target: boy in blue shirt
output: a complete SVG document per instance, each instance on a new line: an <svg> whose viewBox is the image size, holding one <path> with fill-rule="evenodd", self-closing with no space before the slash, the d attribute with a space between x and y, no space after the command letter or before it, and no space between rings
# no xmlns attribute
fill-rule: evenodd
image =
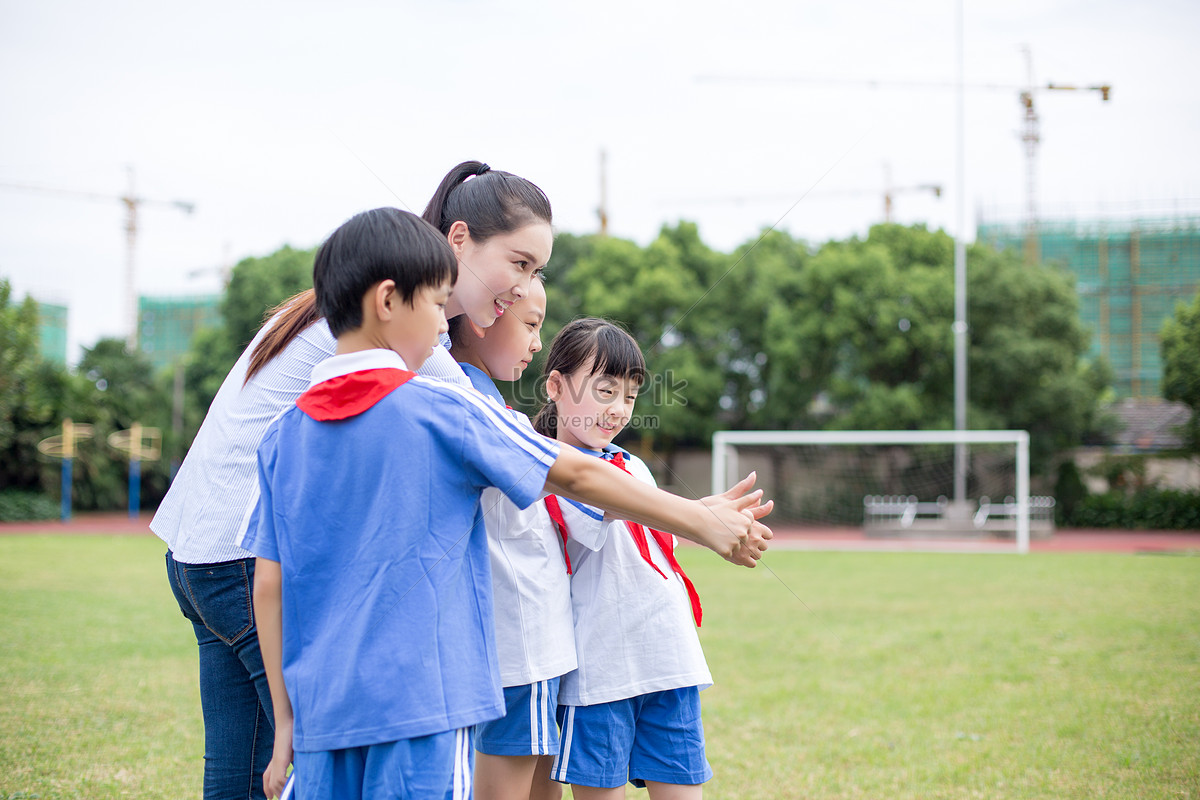
<svg viewBox="0 0 1200 800"><path fill-rule="evenodd" d="M733 562L753 567L771 533L755 520L766 513L750 477L723 495L692 502L651 488L519 425L476 392L413 375L447 329L444 311L459 266L444 237L417 216L391 208L359 213L333 233L318 251L313 268L317 303L338 343L336 354L313 369L312 387L272 423L259 448L260 503L257 520L242 544L258 556L253 602L276 716L274 757L263 779L268 797L278 796L292 761L298 798L469 797L470 726L500 717L504 709L497 667L488 551L479 498L484 487L495 486L523 508L550 490L703 543Z"/></svg>

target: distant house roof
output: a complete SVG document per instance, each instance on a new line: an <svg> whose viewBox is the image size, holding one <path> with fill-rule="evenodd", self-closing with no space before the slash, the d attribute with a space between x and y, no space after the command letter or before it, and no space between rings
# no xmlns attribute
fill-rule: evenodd
<svg viewBox="0 0 1200 800"><path fill-rule="evenodd" d="M1112 412L1119 422L1120 431L1114 436L1114 446L1141 451L1150 451L1180 449L1184 443L1182 431L1191 414L1191 410L1186 404L1161 400L1128 398L1121 401L1112 408Z"/></svg>

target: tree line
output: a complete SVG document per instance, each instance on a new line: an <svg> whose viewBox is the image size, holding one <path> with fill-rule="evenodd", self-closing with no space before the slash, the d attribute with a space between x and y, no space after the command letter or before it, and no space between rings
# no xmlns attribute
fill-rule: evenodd
<svg viewBox="0 0 1200 800"><path fill-rule="evenodd" d="M629 436L661 453L708 444L714 431L725 429L788 429L797 430L948 429L953 427L953 240L948 234L919 226L877 225L864 236L813 246L780 230L765 231L728 254L705 246L695 225L685 222L664 227L647 246L618 238L560 233L545 275L548 299L545 344L569 320L582 315L607 317L624 325L642 345L652 377L643 389ZM311 285L313 251L285 247L265 257L246 258L236 265L220 302L222 325L198 332L184 361L182 430L172 430L173 372L155 374L145 359L115 339L97 342L73 371L46 363L36 356L36 303L15 303L5 282L0 289L0 486L47 491L56 485L57 466L36 454L36 442L56 432L64 415L97 425L96 440L135 421L164 429L164 461L143 467L145 504L154 505L168 486L171 461L180 459L226 374L271 307ZM1102 360L1088 358L1090 332L1082 325L1072 276L1054 265L1024 265L1019 254L976 244L968 248L968 427L1029 430L1034 466L1048 469L1055 454L1085 442L1104 442L1112 372ZM1165 395L1198 406L1199 297L1164 330ZM117 455L92 448L75 483L79 507L120 508L124 500L125 468ZM502 388L514 406L532 414L541 403L543 350L520 383Z"/></svg>

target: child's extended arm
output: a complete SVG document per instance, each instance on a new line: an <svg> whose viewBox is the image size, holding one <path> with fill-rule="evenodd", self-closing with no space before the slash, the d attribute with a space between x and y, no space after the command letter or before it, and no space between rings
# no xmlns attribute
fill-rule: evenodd
<svg viewBox="0 0 1200 800"><path fill-rule="evenodd" d="M272 759L263 777L264 790L268 798L279 797L286 783L288 766L292 763L293 712L285 687L282 671L281 571L279 562L261 558L256 559L253 602L261 653L268 681L274 712L274 747Z"/></svg>
<svg viewBox="0 0 1200 800"><path fill-rule="evenodd" d="M549 472L545 490L603 509L616 516L673 533L710 548L733 563L753 568L766 547L772 532L756 520L771 512L772 503L760 504L761 491L751 492L755 476L748 476L725 493L700 500L689 500L655 488L607 464L602 460L582 453L570 447L563 447Z"/></svg>

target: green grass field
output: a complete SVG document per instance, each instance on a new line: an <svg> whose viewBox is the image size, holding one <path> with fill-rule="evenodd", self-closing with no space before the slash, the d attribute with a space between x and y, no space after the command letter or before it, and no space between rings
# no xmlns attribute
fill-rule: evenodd
<svg viewBox="0 0 1200 800"><path fill-rule="evenodd" d="M702 637L717 685L703 693L710 759L717 775L704 792L711 798L1200 798L1200 559L1188 557L1048 554L1027 556L772 552L764 569L741 571L690 547L680 554L701 592L706 614ZM2 537L0 541L0 798L198 798L203 751L193 636L166 587L160 541L146 537Z"/></svg>

